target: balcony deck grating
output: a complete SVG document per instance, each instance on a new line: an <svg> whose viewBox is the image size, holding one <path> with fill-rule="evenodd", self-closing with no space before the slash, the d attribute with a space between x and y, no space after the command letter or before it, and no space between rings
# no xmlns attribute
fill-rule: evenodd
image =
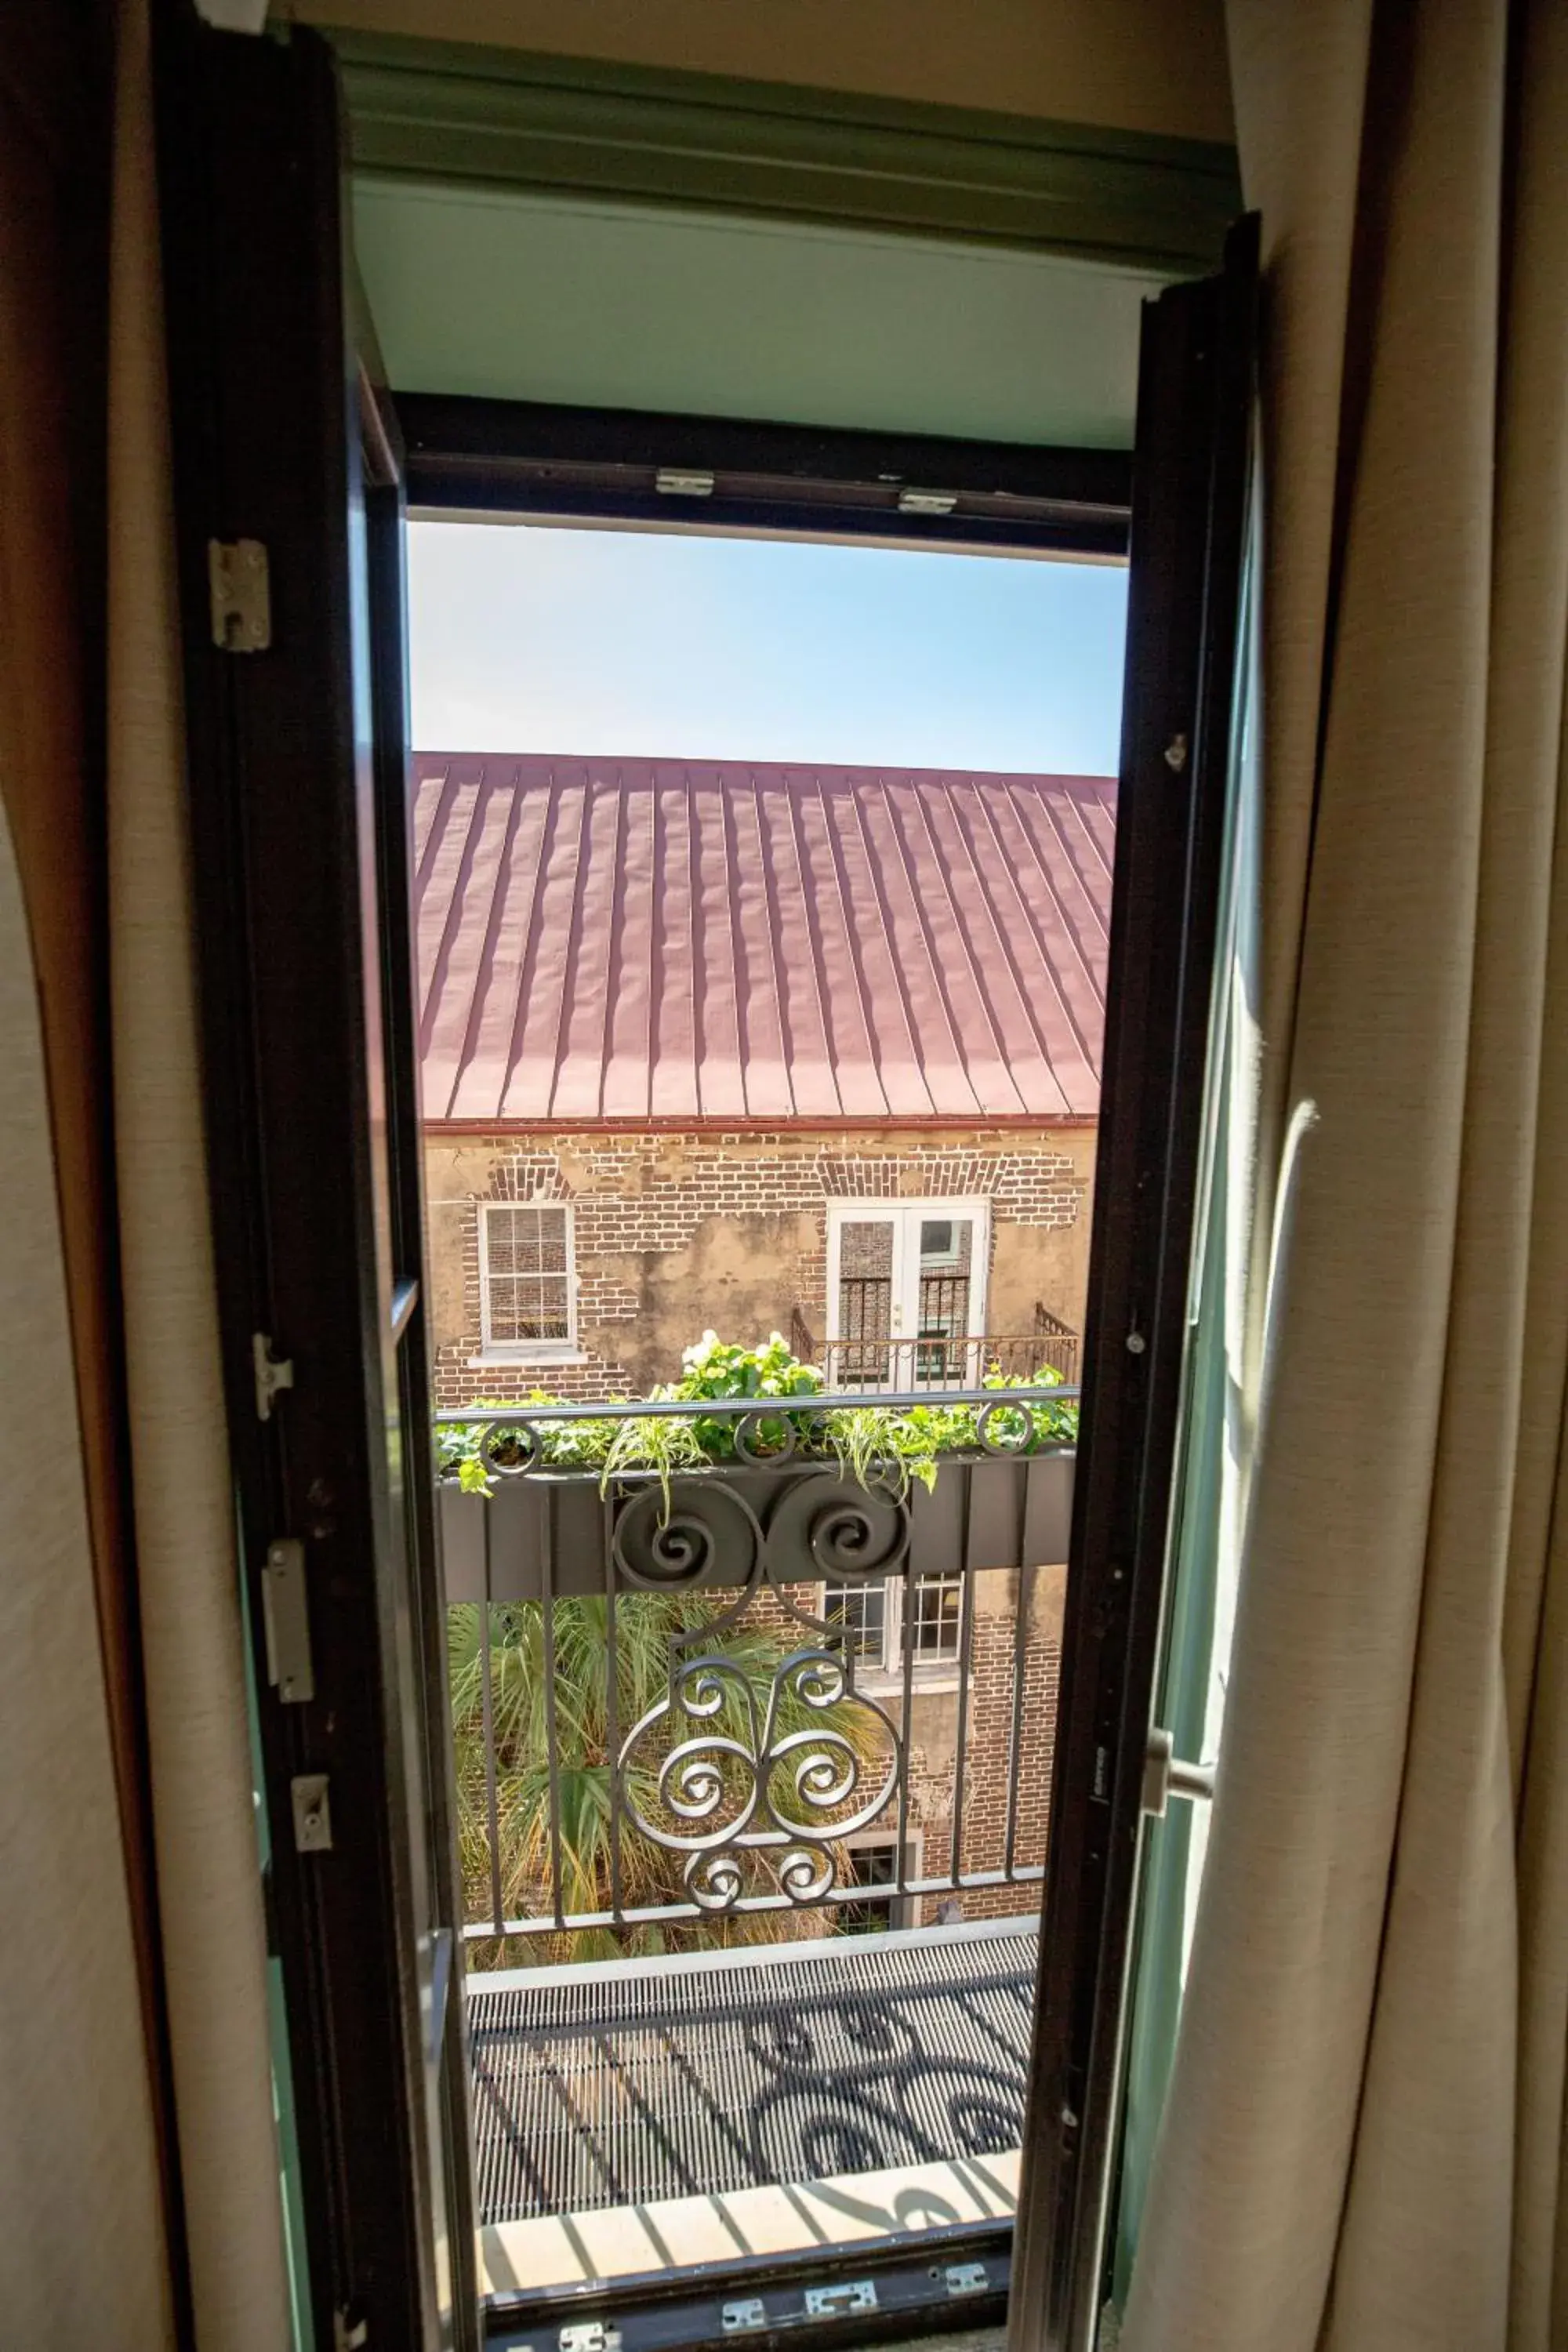
<svg viewBox="0 0 1568 2352"><path fill-rule="evenodd" d="M479 2202L484 2224L701 2196L1001 2152L1020 2145L1038 1937L1035 1921L762 1948L757 1953L510 1974L493 1989L472 1978L468 1993Z"/></svg>

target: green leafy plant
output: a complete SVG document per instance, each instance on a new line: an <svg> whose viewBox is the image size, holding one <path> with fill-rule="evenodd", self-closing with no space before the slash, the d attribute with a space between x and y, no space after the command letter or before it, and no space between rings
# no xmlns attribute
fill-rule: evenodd
<svg viewBox="0 0 1568 2352"><path fill-rule="evenodd" d="M609 1414L593 1410L530 1423L535 1438L508 1434L506 1417L563 1402L540 1390L524 1398L475 1402L475 1420L438 1426L438 1470L470 1493L490 1493L495 1479L479 1448L488 1427L493 1468L597 1475L602 1484L651 1475L661 1481L668 1508L671 1479L771 1453L836 1465L844 1475L903 1495L912 1480L931 1488L944 1455L972 1454L986 1441L1026 1453L1073 1443L1077 1402L1048 1401L1061 1377L1047 1366L1022 1381L988 1366L983 1388L1039 1391L1030 1417L1015 1406L932 1397L913 1406L836 1406L818 1369L795 1358L779 1333L754 1349L724 1342L710 1330L683 1353L681 1376L646 1401L683 1403L755 1399L758 1414ZM554 1907L549 1815L552 1755L561 1827L561 1902L569 1914L611 1909L612 1782L616 1744L668 1693L674 1637L697 1631L713 1603L641 1593L618 1600L613 1620L603 1598L559 1599L553 1605L553 1738L548 1703L542 1603L492 1604L489 1622L499 1860L504 1916L515 1918ZM493 1896L483 1717L480 1608L471 1603L449 1611L449 1656L462 1869L469 1918L490 1916ZM517 1937L481 1947L479 1966L587 1957L765 1938L777 1933L770 1914L742 1915L680 1925ZM623 1817L618 1880L624 1906L652 1907L682 1901L681 1858L635 1831ZM714 1645L747 1679L758 1711L789 1649L778 1626L731 1627ZM785 1688L779 1724L784 1732L834 1724L860 1753L876 1736L852 1707L811 1712ZM658 1754L628 1768L625 1797L647 1819L658 1815ZM709 1727L743 1738L745 1705L735 1691Z"/></svg>
<svg viewBox="0 0 1568 2352"><path fill-rule="evenodd" d="M567 1915L594 1915L612 1908L612 1794L616 1753L632 1728L668 1694L674 1637L698 1632L716 1603L637 1593L618 1599L613 1616L604 1597L560 1599L552 1604L553 1676L547 1677L543 1603L490 1605L490 1679L495 1759L499 1875L505 1917L549 1915L555 1900L551 1831L552 1759L560 1825L560 1904ZM481 1610L470 1602L448 1610L448 1667L455 1751L459 1853L467 1916L476 1922L490 1917L494 1902L485 1748ZM473 1958L481 1969L774 1938L778 1922L768 1914L742 1914L668 1926L538 1934L484 1942ZM618 1845L618 1885L625 1908L682 1903L684 1858L641 1834L630 1814L661 1821L657 1744L626 1770ZM744 1675L760 1717L777 1670L795 1646L778 1627L731 1628L714 1639L711 1651ZM780 1703L777 1732L834 1729L865 1762L873 1760L879 1741L874 1719L850 1706L809 1709L786 1683ZM746 1743L751 1725L739 1689L731 1685L705 1730ZM671 1717L671 1738L691 1727Z"/></svg>
<svg viewBox="0 0 1568 2352"><path fill-rule="evenodd" d="M683 1353L681 1378L651 1391L648 1402L756 1400L757 1415L710 1414L579 1415L534 1423L541 1469L597 1472L605 1488L616 1478L640 1474L657 1475L668 1499L670 1478L733 1460L742 1450L755 1459L791 1452L796 1460L835 1460L847 1476L904 1495L913 1480L931 1489L944 1454L973 1453L983 1444L1025 1454L1076 1442L1077 1401L1047 1402L1061 1376L1047 1365L1021 1379L989 1365L981 1382L985 1390L1025 1389L1041 1395L1030 1407L944 1400L940 1390L914 1406L836 1406L817 1368L796 1359L778 1332L756 1348L724 1342L710 1329ZM471 1492L491 1492L492 1479L479 1450L485 1423L442 1423L437 1433L439 1471ZM536 1390L528 1398L476 1402L475 1410L504 1423L505 1415L564 1402ZM524 1466L526 1441L508 1438L503 1427L492 1441L491 1456L499 1468Z"/></svg>

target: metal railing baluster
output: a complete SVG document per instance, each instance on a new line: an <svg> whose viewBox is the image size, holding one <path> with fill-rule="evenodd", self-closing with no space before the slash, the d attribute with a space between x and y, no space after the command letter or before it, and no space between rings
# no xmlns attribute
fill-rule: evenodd
<svg viewBox="0 0 1568 2352"><path fill-rule="evenodd" d="M504 1902L501 1875L498 1779L493 1690L491 1573L491 1531L489 1512L485 1510L483 1532L484 1596L479 1608L480 1641L481 1713L484 1752L490 1885L495 1934L503 1935Z"/></svg>
<svg viewBox="0 0 1568 2352"><path fill-rule="evenodd" d="M616 1616L617 1581L614 1548L615 1506L612 1496L605 1496L602 1507L602 1549L605 1584L606 1724L606 1758L609 1783L609 1858L611 1912L617 1926L623 1922L621 1837L621 1791L617 1633Z"/></svg>
<svg viewBox="0 0 1568 2352"><path fill-rule="evenodd" d="M902 1580L899 1599L899 1622L901 1654L901 1750L899 1780L899 1821L896 1864L900 1886L910 1876L909 1835L912 1747L913 1644L910 1614L913 1591L912 1548L906 1548L901 1572Z"/></svg>
<svg viewBox="0 0 1568 2352"><path fill-rule="evenodd" d="M437 1423L483 1426L479 1454L495 1479L536 1480L537 1510L499 1516L492 1489L481 1505L480 1724L488 1853L483 1913L464 1926L465 1941L609 1929L854 1904L895 1922L923 1896L1038 1883L1044 1869L1022 1862L1025 1816L1020 1782L1032 1705L1030 1643L1037 1571L1014 1557L1013 1657L1003 1706L977 1694L976 1573L1002 1573L1010 1555L992 1562L996 1465L1016 1449L1019 1420L995 1408L1074 1406L1077 1391L1033 1386L951 1391L976 1414L978 1447L939 1473L935 1520L910 1519L927 1497L868 1473L865 1492L824 1440L819 1418L797 1424L795 1446L769 1453L790 1403L721 1399L494 1407L437 1414ZM627 1716L626 1596L710 1597L722 1620L755 1634L753 1757L718 1728L713 1678L663 1679L639 1663ZM546 1852L512 1918L507 1916L509 1881L519 1874L502 1835L500 1706L516 1715L500 1671L530 1671L496 1624L498 1576L508 1591L539 1593L545 1822L509 1823L506 1836L544 1833ZM842 1644L820 1592L837 1542L854 1582L884 1575L900 1625L896 1654L863 1663L825 1711L822 1756L807 1752L811 1726L772 1712L803 1654L831 1656ZM572 1448L555 1449L549 1430L579 1421L672 1416L735 1422L737 1454L671 1474L623 1469L589 1506ZM922 1691L930 1680L947 1694L958 1691L945 1854L912 1852L940 1795L912 1780ZM808 1808L826 1774L848 1769L829 1836L805 1812L797 1837L788 1816L743 1808L731 1823L721 1798L726 1753L792 1786ZM568 1765L595 1769L597 1747L578 1757L581 1705L603 1725L607 1813L602 1882L581 1884L576 1854L584 1823L565 1822ZM578 1694L561 1681L578 1654L560 1614L602 1592L604 1693ZM969 1743L984 1734L1006 1756L1000 1842L987 1823L976 1868L967 1800L982 1785ZM897 1824L892 1882L861 1887L847 1876L848 1840L887 1834ZM802 1413L923 1402L931 1390L836 1391L801 1399ZM627 1821L665 1857L648 1901L627 1900ZM808 1895L800 1859L824 1851L835 1863L826 1889ZM1071 1453L1071 1419L1041 1432L1047 1449ZM900 1374L918 1358L916 1342L889 1349ZM658 1761L672 1731L680 1751L668 1776ZM765 1864L788 1850L792 1866L771 1884ZM957 1657L950 1648L952 1585L958 1587ZM827 1508L820 1523L810 1488L817 1479ZM975 1482L988 1458L986 1499Z"/></svg>
<svg viewBox="0 0 1568 2352"><path fill-rule="evenodd" d="M1016 1862L1024 1707L1029 1620L1031 1616L1036 1568L1021 1564L1016 1571L1017 1601L1014 1613L1013 1685L1008 1751L1007 1793L1004 1858L1004 1874L1011 1880Z"/></svg>
<svg viewBox="0 0 1568 2352"><path fill-rule="evenodd" d="M542 1597L542 1666L543 1675L547 1755L550 1856L554 1921L557 1927L564 1926L563 1893L563 1842L556 1692L556 1652L554 1618L553 1548L549 1508L542 1514L540 1557Z"/></svg>
<svg viewBox="0 0 1568 2352"><path fill-rule="evenodd" d="M954 1781L951 1847L952 1856L951 1873L955 1888L962 1885L962 1855L973 1650L973 1596L975 1571L965 1569L961 1587L958 1721L954 1764Z"/></svg>

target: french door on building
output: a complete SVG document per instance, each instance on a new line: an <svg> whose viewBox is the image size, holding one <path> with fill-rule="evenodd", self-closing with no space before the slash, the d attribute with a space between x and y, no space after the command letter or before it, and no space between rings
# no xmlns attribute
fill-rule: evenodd
<svg viewBox="0 0 1568 2352"><path fill-rule="evenodd" d="M162 9L160 170L164 216L213 1193L237 1508L257 1656L258 1715L274 1860L272 1914L293 2069L303 2242L298 2250L316 2347L370 2352L476 2344L485 2325L478 2302L441 1580L433 1504L409 914L398 413L378 388L373 331L356 322L331 52L303 31L245 40ZM1219 878L1246 482L1255 246L1244 233L1219 278L1172 288L1146 310L1132 507L1130 636L1090 1292L1030 2097L1013 2262L1016 2352L1088 2352L1102 2274L1125 1988L1186 1331L1187 1286ZM842 1203L830 1226L830 1324L840 1386L944 1387L971 1377L985 1333L985 1204L972 1200ZM828 2324L890 2333L856 2268L821 2293ZM578 2300L560 2345L619 2342L619 2316ZM758 2283L704 2323L716 2341L763 2322ZM923 2253L917 2265L922 2326L952 2320ZM624 471L658 509L641 419ZM463 504L489 490L458 465Z"/></svg>
<svg viewBox="0 0 1568 2352"><path fill-rule="evenodd" d="M832 1385L840 1388L885 1387L894 1390L955 1389L976 1385L984 1369L989 1234L988 1203L983 1200L920 1200L829 1204L827 1226L827 1361Z"/></svg>

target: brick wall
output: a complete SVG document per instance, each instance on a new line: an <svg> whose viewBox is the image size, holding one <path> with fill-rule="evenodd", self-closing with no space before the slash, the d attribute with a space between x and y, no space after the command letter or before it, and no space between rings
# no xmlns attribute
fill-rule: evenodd
<svg viewBox="0 0 1568 2352"><path fill-rule="evenodd" d="M831 1200L985 1198L991 1205L988 1330L1028 1333L1037 1299L1074 1329L1081 1328L1094 1141L1092 1129L1043 1127L1037 1130L780 1133L627 1131L456 1138L433 1129L426 1142L437 1397L443 1407L536 1387L586 1399L636 1391L678 1372L680 1350L708 1327L748 1342L788 1328L798 1307L819 1340L826 1325L826 1210ZM479 1207L483 1201L563 1202L574 1211L581 1361L517 1369L472 1361L480 1352Z"/></svg>

